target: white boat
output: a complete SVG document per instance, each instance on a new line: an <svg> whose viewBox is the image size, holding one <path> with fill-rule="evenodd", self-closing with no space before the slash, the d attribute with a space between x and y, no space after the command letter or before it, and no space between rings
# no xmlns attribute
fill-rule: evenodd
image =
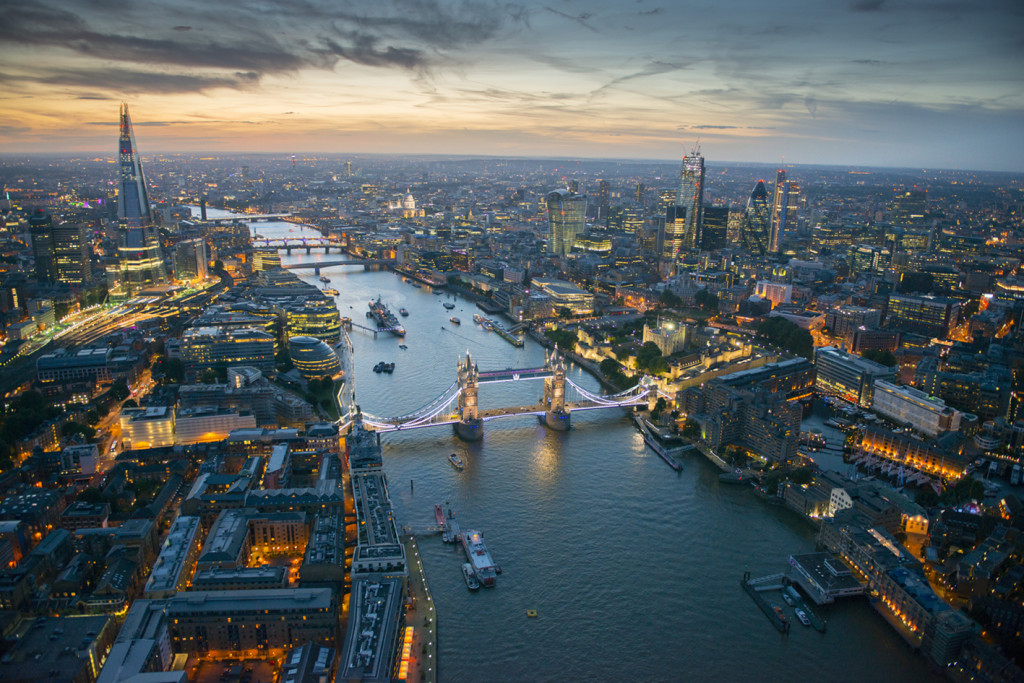
<svg viewBox="0 0 1024 683"><path fill-rule="evenodd" d="M476 577L471 564L467 562L462 564L462 572L466 583L469 590L474 591L480 589L480 584Z"/></svg>
<svg viewBox="0 0 1024 683"><path fill-rule="evenodd" d="M806 626L810 626L811 622L805 611L798 607L794 610L798 619L802 625Z"/></svg>

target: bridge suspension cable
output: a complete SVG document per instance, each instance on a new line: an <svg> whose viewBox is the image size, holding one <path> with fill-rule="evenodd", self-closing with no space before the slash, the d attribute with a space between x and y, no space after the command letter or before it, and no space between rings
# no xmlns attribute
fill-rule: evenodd
<svg viewBox="0 0 1024 683"><path fill-rule="evenodd" d="M621 405L637 401L646 396L650 393L651 387L642 382L627 390L614 395L601 395L595 394L581 387L571 380L567 378L566 383L572 387L582 397L587 400L601 405L612 406Z"/></svg>

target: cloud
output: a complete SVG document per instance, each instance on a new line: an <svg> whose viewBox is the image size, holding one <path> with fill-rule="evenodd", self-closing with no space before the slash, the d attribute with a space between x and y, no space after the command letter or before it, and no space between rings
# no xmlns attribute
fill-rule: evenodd
<svg viewBox="0 0 1024 683"><path fill-rule="evenodd" d="M856 12L877 12L882 10L885 0L856 0L851 4L851 8Z"/></svg>
<svg viewBox="0 0 1024 683"><path fill-rule="evenodd" d="M57 69L43 70L31 76L0 73L0 84L23 84L27 82L87 89L96 89L129 94L146 92L165 93L182 93L195 92L215 88L241 89L258 84L259 76L254 72L240 72L222 75L201 75L168 73L117 68L83 69ZM89 97L81 99L109 99L102 97Z"/></svg>

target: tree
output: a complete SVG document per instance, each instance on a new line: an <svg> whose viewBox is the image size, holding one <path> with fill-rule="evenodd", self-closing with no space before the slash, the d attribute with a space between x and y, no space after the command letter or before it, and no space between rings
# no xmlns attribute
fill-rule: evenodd
<svg viewBox="0 0 1024 683"><path fill-rule="evenodd" d="M665 289L659 297L659 302L666 307L671 308L678 308L682 306L683 300L669 289Z"/></svg>
<svg viewBox="0 0 1024 683"><path fill-rule="evenodd" d="M613 374L621 372L621 366L615 359L607 358L602 360L599 366L600 371L604 375L609 376Z"/></svg>
<svg viewBox="0 0 1024 683"><path fill-rule="evenodd" d="M98 412L94 409L90 409L86 415L86 420L90 426L94 426L98 423L100 418Z"/></svg>
<svg viewBox="0 0 1024 683"><path fill-rule="evenodd" d="M710 312L714 312L718 310L719 299L717 295L705 289L702 289L697 291L694 298L697 306L706 311Z"/></svg>
<svg viewBox="0 0 1024 683"><path fill-rule="evenodd" d="M567 319L573 317L572 311L566 306L562 306L557 309L557 314L559 318L563 319Z"/></svg>
<svg viewBox="0 0 1024 683"><path fill-rule="evenodd" d="M184 382L185 372L185 367L183 361L177 358L169 358L165 356L159 359L156 365L158 372L162 374L161 383L178 384Z"/></svg>
<svg viewBox="0 0 1024 683"><path fill-rule="evenodd" d="M118 401L122 401L128 398L132 394L127 384L124 380L119 380L113 384L110 389L110 393L113 398Z"/></svg>
<svg viewBox="0 0 1024 683"><path fill-rule="evenodd" d="M806 467L795 469L789 476L789 480L795 484L802 485L811 483L813 479L813 473L811 469Z"/></svg>
<svg viewBox="0 0 1024 683"><path fill-rule="evenodd" d="M890 351L882 349L868 349L860 353L863 357L888 367L895 366L897 361L893 353Z"/></svg>
<svg viewBox="0 0 1024 683"><path fill-rule="evenodd" d="M780 316L772 316L761 321L757 328L757 337L783 349L790 353L810 359L813 353L813 339L809 331L804 329Z"/></svg>
<svg viewBox="0 0 1024 683"><path fill-rule="evenodd" d="M569 330L556 329L552 329L545 332L545 336L554 343L558 345L561 349L572 351L575 347L578 340L577 333Z"/></svg>
<svg viewBox="0 0 1024 683"><path fill-rule="evenodd" d="M690 438L696 438L700 436L701 431L699 423L692 418L687 418L681 430L682 437Z"/></svg>
<svg viewBox="0 0 1024 683"><path fill-rule="evenodd" d="M138 407L138 402L133 399L128 399L122 404L122 408L131 408Z"/></svg>

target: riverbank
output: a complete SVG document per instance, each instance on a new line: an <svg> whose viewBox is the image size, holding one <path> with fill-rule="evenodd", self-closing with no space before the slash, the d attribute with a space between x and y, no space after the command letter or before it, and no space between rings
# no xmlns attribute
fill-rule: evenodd
<svg viewBox="0 0 1024 683"><path fill-rule="evenodd" d="M405 622L407 628L413 628L413 636L406 680L436 683L438 670L437 614L425 575L423 564L416 538L410 534L402 537L409 573L408 586L409 602L407 606Z"/></svg>

